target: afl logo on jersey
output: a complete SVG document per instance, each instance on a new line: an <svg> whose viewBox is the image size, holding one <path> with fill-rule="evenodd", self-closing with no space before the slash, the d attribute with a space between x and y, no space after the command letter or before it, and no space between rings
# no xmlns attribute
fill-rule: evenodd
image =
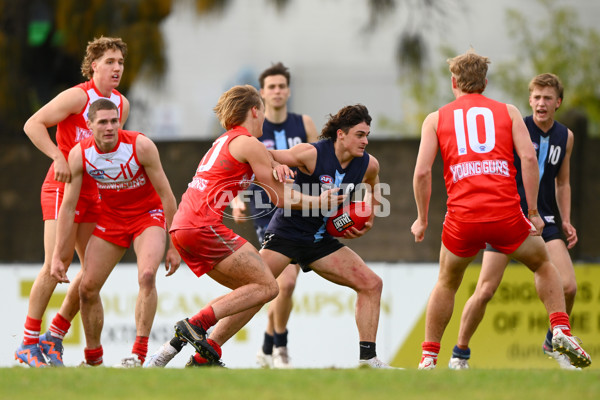
<svg viewBox="0 0 600 400"><path fill-rule="evenodd" d="M104 170L98 169L93 169L95 170L91 170L88 172L90 176L91 176L94 178L103 178L105 174Z"/></svg>
<svg viewBox="0 0 600 400"><path fill-rule="evenodd" d="M534 149L537 151L539 150L539 144L537 142L533 142Z"/></svg>
<svg viewBox="0 0 600 400"><path fill-rule="evenodd" d="M334 181L332 177L328 175L321 175L319 178L320 182L325 185L330 185L334 183Z"/></svg>
<svg viewBox="0 0 600 400"><path fill-rule="evenodd" d="M269 150L275 150L275 141L270 139L265 139L263 142L264 146Z"/></svg>
<svg viewBox="0 0 600 400"><path fill-rule="evenodd" d="M334 188L334 180L331 176L327 175L320 175L319 179L321 183L321 190L328 190Z"/></svg>

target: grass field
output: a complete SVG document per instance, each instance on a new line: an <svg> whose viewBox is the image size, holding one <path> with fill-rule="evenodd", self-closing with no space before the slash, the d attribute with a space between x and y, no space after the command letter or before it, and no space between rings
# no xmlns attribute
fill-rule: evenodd
<svg viewBox="0 0 600 400"><path fill-rule="evenodd" d="M494 399L578 399L600 399L600 372L594 370L582 371L540 370L482 370L454 371L443 369L432 371L402 370L324 369L270 370L248 369L142 369L122 370L110 368L86 369L72 368L37 370L19 367L0 369L0 400L57 398L62 400L79 399L182 399L217 400L238 399L309 399L313 400L326 399L475 399L479 400Z"/></svg>

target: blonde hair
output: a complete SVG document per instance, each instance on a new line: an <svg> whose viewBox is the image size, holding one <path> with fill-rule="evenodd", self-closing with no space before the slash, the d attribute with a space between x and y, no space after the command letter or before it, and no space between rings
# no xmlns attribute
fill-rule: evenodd
<svg viewBox="0 0 600 400"><path fill-rule="evenodd" d="M564 88L560 79L557 75L550 73L545 73L538 75L531 80L529 84L529 94L537 87L551 87L555 89L558 98L563 99Z"/></svg>
<svg viewBox="0 0 600 400"><path fill-rule="evenodd" d="M83 76L89 79L93 78L93 72L92 63L100 58L109 50L120 50L124 59L127 54L127 44L120 38L102 37L96 38L92 41L87 43L86 54L82 62L81 71Z"/></svg>
<svg viewBox="0 0 600 400"><path fill-rule="evenodd" d="M213 109L222 126L227 130L229 130L238 125L241 125L245 120L247 116L247 112L253 107L261 108L262 100L258 91L252 85L238 85L233 87L221 95L216 105Z"/></svg>
<svg viewBox="0 0 600 400"><path fill-rule="evenodd" d="M456 80L458 89L466 93L482 93L486 86L486 76L490 62L489 58L477 54L471 49L466 53L447 60L450 71Z"/></svg>

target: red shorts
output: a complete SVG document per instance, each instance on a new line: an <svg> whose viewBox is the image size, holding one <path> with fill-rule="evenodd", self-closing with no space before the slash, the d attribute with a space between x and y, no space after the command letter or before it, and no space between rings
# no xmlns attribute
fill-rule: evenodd
<svg viewBox="0 0 600 400"><path fill-rule="evenodd" d="M477 254L480 250L485 248L487 242L499 251L505 254L510 254L517 250L517 249L529 235L533 226L529 220L524 216L521 211L513 216L498 221L473 223L469 222L457 221L447 214L443 225L442 238L442 242L447 249L454 254L460 257L471 257Z"/></svg>
<svg viewBox="0 0 600 400"><path fill-rule="evenodd" d="M79 198L76 207L74 223L93 223L97 222L101 213L100 199L98 193L82 194ZM43 220L57 220L60 207L64 194L64 188L56 187L47 187L44 185L41 192L41 204Z"/></svg>
<svg viewBox="0 0 600 400"><path fill-rule="evenodd" d="M139 236L146 229L153 226L157 226L166 230L166 222L163 209L156 209L144 213L134 217L120 218L113 215L101 214L93 234L94 235L109 242L122 247L128 248L133 240Z"/></svg>
<svg viewBox="0 0 600 400"><path fill-rule="evenodd" d="M245 239L235 233L224 225L220 224L192 229L180 229L171 231L171 238L175 247L184 261L192 271L195 274L199 277L213 269L217 264L235 252L247 242Z"/></svg>

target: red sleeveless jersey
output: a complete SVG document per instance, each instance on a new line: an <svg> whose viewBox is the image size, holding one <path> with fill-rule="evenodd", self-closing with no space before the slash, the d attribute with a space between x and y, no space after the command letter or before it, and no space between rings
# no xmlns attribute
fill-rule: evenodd
<svg viewBox="0 0 600 400"><path fill-rule="evenodd" d="M188 229L222 223L224 210L240 191L246 189L253 180L253 172L249 164L237 161L231 154L229 150L229 143L234 139L240 136L252 136L245 128L237 126L221 135L203 157L192 180L182 198L172 224L171 231L182 229Z"/></svg>
<svg viewBox="0 0 600 400"><path fill-rule="evenodd" d="M444 164L444 177L448 196L447 210L452 217L465 222L484 222L502 219L520 211L519 198L515 180L516 170L514 166L514 147L512 133L512 122L506 104L495 101L480 94L467 94L439 109L439 119L437 129L437 135Z"/></svg>
<svg viewBox="0 0 600 400"><path fill-rule="evenodd" d="M118 142L114 149L105 153L98 149L92 136L81 142L84 172L95 180L101 197L102 212L110 215L114 215L121 219L138 216L146 212L163 208L159 197L137 157L136 144L136 138L141 133L132 131L118 130Z"/></svg>
<svg viewBox="0 0 600 400"><path fill-rule="evenodd" d="M77 114L72 114L57 124L56 139L57 145L64 155L67 160L70 150L78 143L92 135L92 131L87 127L88 111L91 103L100 98L105 98L96 87L93 79L75 86L83 90L87 96L87 101L85 106L81 112ZM123 103L122 96L117 90L113 90L108 99L117 105L120 120L122 116ZM52 163L45 180L45 185L50 185L50 187L64 187L64 183L55 181L54 178L54 168ZM83 181L81 190L82 194L92 193L96 192L95 183L87 177Z"/></svg>

